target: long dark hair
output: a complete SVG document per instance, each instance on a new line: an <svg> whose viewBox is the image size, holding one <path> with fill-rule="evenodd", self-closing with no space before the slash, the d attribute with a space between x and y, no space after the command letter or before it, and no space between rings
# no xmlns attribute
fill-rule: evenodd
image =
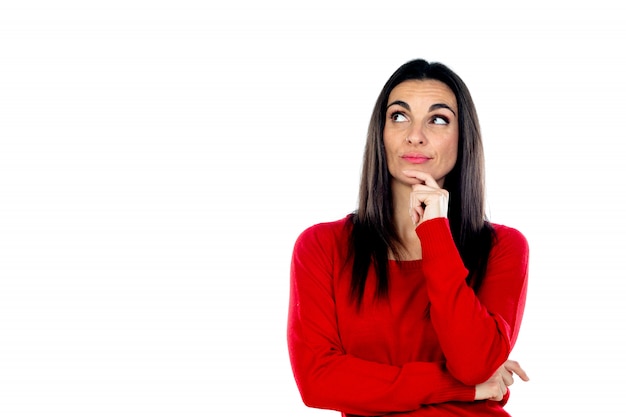
<svg viewBox="0 0 626 417"><path fill-rule="evenodd" d="M437 80L447 85L456 97L458 109L459 135L457 161L451 172L447 175L443 187L450 193L448 217L453 238L469 274L466 279L469 285L477 292L484 277L489 254L492 245L493 229L487 220L485 214L484 156L478 116L468 88L459 76L446 66L437 62L430 63L422 59L417 59L408 62L399 67L387 81L377 99L370 121L364 153L358 208L352 216L352 256L353 260L351 290L352 298L360 305L363 299L367 275L373 261L377 278L377 297L385 297L388 292L388 259L390 250L396 259L400 259L401 246L394 222L390 179L383 140L387 102L392 89L406 80Z"/></svg>

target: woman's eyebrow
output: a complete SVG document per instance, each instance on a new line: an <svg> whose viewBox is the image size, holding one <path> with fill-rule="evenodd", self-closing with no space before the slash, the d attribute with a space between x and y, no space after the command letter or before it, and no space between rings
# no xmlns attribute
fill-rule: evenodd
<svg viewBox="0 0 626 417"><path fill-rule="evenodd" d="M429 112L431 112L437 109L443 108L447 109L453 113L456 117L456 112L448 105L444 103L434 103L436 104L432 104L429 108ZM398 105L410 111L411 109L409 104L401 100L397 100L392 102L387 106L387 109L392 106L394 105Z"/></svg>
<svg viewBox="0 0 626 417"><path fill-rule="evenodd" d="M429 112L438 109L443 108L447 109L453 113L456 117L456 113L449 105L442 103L435 103L429 107Z"/></svg>
<svg viewBox="0 0 626 417"><path fill-rule="evenodd" d="M398 105L410 111L411 109L408 103L405 102L400 100L396 100L388 105L387 108L387 109L392 106L394 105Z"/></svg>

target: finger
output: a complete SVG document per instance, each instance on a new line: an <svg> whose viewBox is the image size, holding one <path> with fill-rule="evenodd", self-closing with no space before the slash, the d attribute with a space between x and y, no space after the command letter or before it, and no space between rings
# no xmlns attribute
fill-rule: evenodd
<svg viewBox="0 0 626 417"><path fill-rule="evenodd" d="M429 188L425 189L419 189L411 191L410 196L410 203L414 205L421 205L422 202L424 205L441 200L447 202L449 199L449 192L444 189L432 189Z"/></svg>
<svg viewBox="0 0 626 417"><path fill-rule="evenodd" d="M409 208L409 213L414 225L417 225L420 221L424 214L424 209L419 205L417 206L413 206Z"/></svg>
<svg viewBox="0 0 626 417"><path fill-rule="evenodd" d="M511 360L507 360L504 365L505 369L510 372L514 372L516 374L524 381L529 381L529 378L526 372L521 368L520 364L516 361Z"/></svg>
<svg viewBox="0 0 626 417"><path fill-rule="evenodd" d="M504 384L502 384L501 389L499 401L500 401L504 398L508 391L508 387Z"/></svg>
<svg viewBox="0 0 626 417"><path fill-rule="evenodd" d="M416 211L411 208L409 208L409 214L411 218L413 225L417 225L418 221L419 223L419 218L416 212Z"/></svg>
<svg viewBox="0 0 626 417"><path fill-rule="evenodd" d="M515 373L524 381L528 381L530 380L527 374L523 369L519 368L519 370Z"/></svg>
<svg viewBox="0 0 626 417"><path fill-rule="evenodd" d="M492 396L490 399L490 400L495 401L500 401L503 399L503 395L504 395L501 388L499 389L497 389L497 391L496 395Z"/></svg>
<svg viewBox="0 0 626 417"><path fill-rule="evenodd" d="M505 385L508 386L512 385L514 383L513 374L505 371L505 372L502 373L502 378Z"/></svg>
<svg viewBox="0 0 626 417"><path fill-rule="evenodd" d="M413 170L404 170L402 171L407 177L414 178L431 187L439 189L440 188L436 181L430 174L421 171Z"/></svg>
<svg viewBox="0 0 626 417"><path fill-rule="evenodd" d="M428 198L428 194L427 193L417 192L411 192L410 195L409 208L414 209L423 208L424 201Z"/></svg>
<svg viewBox="0 0 626 417"><path fill-rule="evenodd" d="M427 204L430 200L430 202L438 200L442 198L447 200L449 197L449 192L444 189L434 189L421 185L419 186L414 186L415 188L411 191L410 196L410 203L416 206L422 203Z"/></svg>

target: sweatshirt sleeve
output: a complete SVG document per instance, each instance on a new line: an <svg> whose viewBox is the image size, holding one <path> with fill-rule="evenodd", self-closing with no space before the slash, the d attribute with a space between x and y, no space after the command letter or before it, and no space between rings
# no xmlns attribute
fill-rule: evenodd
<svg viewBox="0 0 626 417"><path fill-rule="evenodd" d="M306 230L296 241L292 257L290 280L290 293L287 336L290 359L296 382L304 403L311 407L336 410L351 414L369 416L415 410L424 404L432 404L450 401L474 401L475 387L462 384L446 370L443 363L416 362L395 366L364 360L346 353L343 349L337 323L336 302L333 291L334 269L336 240L316 228Z"/></svg>
<svg viewBox="0 0 626 417"><path fill-rule="evenodd" d="M447 218L438 218L422 223L416 230L422 245L423 266L431 307L431 319L446 359L446 368L459 380L469 385L479 384L485 381L507 360L518 334L525 304L528 273L528 245L524 236L517 230L502 226L497 227L495 240L488 261L486 275L477 295L466 283L467 272L452 238Z"/></svg>

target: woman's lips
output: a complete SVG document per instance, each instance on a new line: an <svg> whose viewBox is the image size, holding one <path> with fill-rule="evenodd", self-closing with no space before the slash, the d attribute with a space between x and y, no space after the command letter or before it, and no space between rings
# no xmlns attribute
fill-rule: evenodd
<svg viewBox="0 0 626 417"><path fill-rule="evenodd" d="M431 158L421 154L406 154L402 156L402 159L410 163L415 164L421 164L429 161Z"/></svg>

